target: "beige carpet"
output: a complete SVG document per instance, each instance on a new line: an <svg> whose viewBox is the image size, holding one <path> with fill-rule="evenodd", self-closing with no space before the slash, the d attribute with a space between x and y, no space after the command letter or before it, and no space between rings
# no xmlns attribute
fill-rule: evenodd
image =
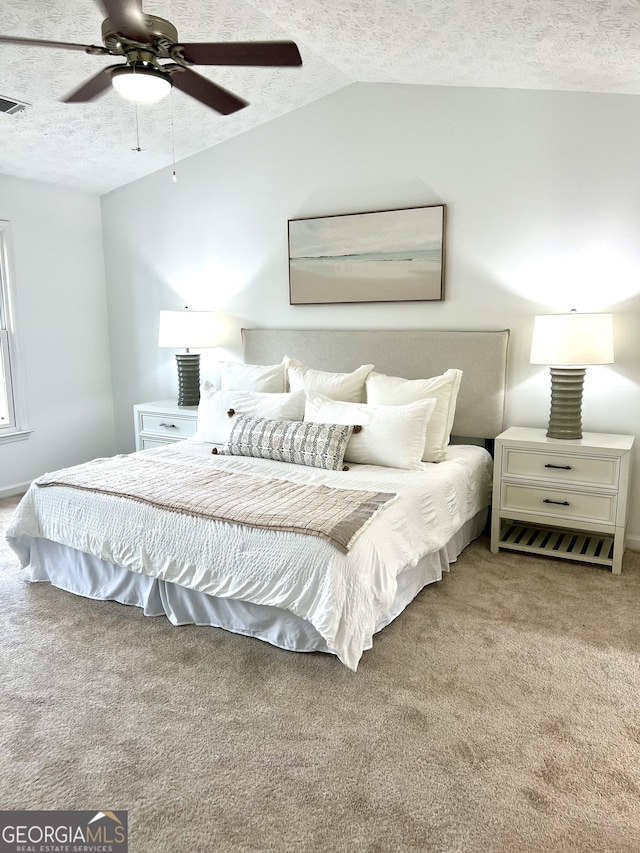
<svg viewBox="0 0 640 853"><path fill-rule="evenodd" d="M442 582L426 589L377 639L354 675L331 656L294 654L210 628L174 628L163 618L145 618L137 609L78 598L44 584L30 585L10 551L0 543L2 622L0 656L0 809L128 809L132 853L190 853L194 851L455 851L568 851L610 853L640 849L640 555L627 552L621 577L587 565L503 553L492 557L483 538L468 548ZM0 524L14 503L0 500Z"/></svg>

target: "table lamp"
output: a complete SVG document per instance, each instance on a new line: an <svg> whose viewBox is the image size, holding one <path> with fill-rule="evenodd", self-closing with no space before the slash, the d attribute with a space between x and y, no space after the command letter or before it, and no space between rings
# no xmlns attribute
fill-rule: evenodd
<svg viewBox="0 0 640 853"><path fill-rule="evenodd" d="M198 405L200 397L200 354L188 352L192 348L200 349L218 346L218 338L215 320L216 312L186 310L161 310L160 315L158 346L170 348L185 348L185 352L176 354L179 387L178 406L193 406Z"/></svg>
<svg viewBox="0 0 640 853"><path fill-rule="evenodd" d="M530 360L531 364L545 364L550 366L551 382L551 403L548 429L546 435L550 438L574 440L582 438L581 412L583 389L586 366L613 363L613 323L611 314L581 314L573 310L567 314L543 315L535 316Z"/></svg>

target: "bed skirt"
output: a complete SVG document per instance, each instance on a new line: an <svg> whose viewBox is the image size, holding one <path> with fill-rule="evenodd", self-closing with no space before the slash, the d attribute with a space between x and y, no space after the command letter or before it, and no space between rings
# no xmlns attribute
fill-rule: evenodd
<svg viewBox="0 0 640 853"><path fill-rule="evenodd" d="M286 650L305 652L331 652L323 638L309 622L284 609L240 600L216 597L113 565L90 555L45 539L19 537L30 551L29 564L31 582L47 582L70 593L98 600L110 600L141 608L146 616L166 616L175 626L190 625L218 627L234 633L255 637ZM425 556L414 566L404 569L398 576L397 594L389 610L380 618L375 631L380 631L401 613L423 587L441 579L443 573L469 543L483 532L487 519L487 508L466 523L440 551Z"/></svg>

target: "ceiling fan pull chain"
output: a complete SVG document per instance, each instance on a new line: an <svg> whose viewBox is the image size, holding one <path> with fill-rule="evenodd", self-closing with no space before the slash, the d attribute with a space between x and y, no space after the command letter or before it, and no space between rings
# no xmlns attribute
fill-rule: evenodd
<svg viewBox="0 0 640 853"><path fill-rule="evenodd" d="M139 125L138 110L138 102L134 100L135 112L136 136L136 147L132 150L139 152L143 151L140 145Z"/></svg>
<svg viewBox="0 0 640 853"><path fill-rule="evenodd" d="M176 171L175 150L174 125L173 100L173 89L171 89L170 94L170 115L172 154L172 182L176 183L177 181Z"/></svg>

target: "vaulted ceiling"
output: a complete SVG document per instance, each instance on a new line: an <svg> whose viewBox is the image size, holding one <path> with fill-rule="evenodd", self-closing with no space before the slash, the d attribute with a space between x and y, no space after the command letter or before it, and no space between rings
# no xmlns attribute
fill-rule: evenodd
<svg viewBox="0 0 640 853"><path fill-rule="evenodd" d="M144 0L144 12L169 19L177 28L181 42L292 39L299 45L304 64L300 69L200 67L198 71L248 101L249 107L224 117L178 91L153 106L136 107L111 90L95 103L65 104L58 100L115 59L81 52L0 44L0 96L28 102L29 108L13 115L0 114L0 173L48 181L102 193L172 164L173 155L179 160L355 82L370 82L538 89L640 94L640 4L633 0L339 0ZM97 0L0 0L0 34L99 45L103 9Z"/></svg>

